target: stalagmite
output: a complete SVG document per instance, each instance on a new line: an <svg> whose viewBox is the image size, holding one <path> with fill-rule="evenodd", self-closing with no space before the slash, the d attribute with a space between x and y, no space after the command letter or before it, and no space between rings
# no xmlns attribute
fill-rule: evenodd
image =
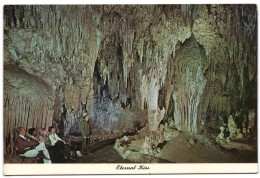
<svg viewBox="0 0 260 178"><path fill-rule="evenodd" d="M181 76L180 74L178 79L183 81L176 81L178 89L177 91L173 91L173 99L175 104L174 115L174 119L176 128L180 130L185 130L190 131L196 133L197 131L197 119L198 111L197 113L198 106L200 102L200 98L204 90L206 84L206 80L203 75L201 68L201 61L197 58L203 58L198 46L196 49L196 42L192 37L185 45L177 55L177 59L179 59L185 55L187 59L187 63L189 63L193 66L182 68L187 71ZM182 67L181 63L179 64ZM195 58L191 58L195 56Z"/></svg>
<svg viewBox="0 0 260 178"><path fill-rule="evenodd" d="M249 118L248 128L247 132L249 133L253 131L252 130L255 124L254 121L255 123L255 114L256 116L255 111L254 109L251 110L249 110L248 118Z"/></svg>
<svg viewBox="0 0 260 178"><path fill-rule="evenodd" d="M149 140L149 137L145 137L145 140L141 148L140 153L149 155L153 155L152 145L151 144Z"/></svg>
<svg viewBox="0 0 260 178"><path fill-rule="evenodd" d="M234 140L236 138L237 134L237 126L232 116L230 115L228 118L228 130L230 134L229 137L230 140Z"/></svg>

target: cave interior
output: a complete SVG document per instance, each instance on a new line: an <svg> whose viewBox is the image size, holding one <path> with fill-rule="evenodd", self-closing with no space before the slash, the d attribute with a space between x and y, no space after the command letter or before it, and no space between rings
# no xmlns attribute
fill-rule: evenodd
<svg viewBox="0 0 260 178"><path fill-rule="evenodd" d="M3 78L4 86L3 106L4 124L4 148L5 162L11 161L10 156L15 153L16 128L22 126L27 130L32 127L39 129L54 126L59 136L79 149L81 134L79 127L84 112L89 112L92 130L91 141L94 157L81 157L72 163L105 162L162 162L185 163L210 162L257 162L257 14L256 5L239 4L227 5L184 5L4 5L4 74Z"/></svg>

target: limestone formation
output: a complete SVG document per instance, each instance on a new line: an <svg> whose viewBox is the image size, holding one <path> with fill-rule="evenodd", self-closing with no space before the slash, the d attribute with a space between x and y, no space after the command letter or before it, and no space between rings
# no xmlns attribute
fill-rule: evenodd
<svg viewBox="0 0 260 178"><path fill-rule="evenodd" d="M247 131L245 121L242 123L242 132L245 137L247 135Z"/></svg>
<svg viewBox="0 0 260 178"><path fill-rule="evenodd" d="M192 139L189 139L189 143L192 145L196 144L194 143L196 142Z"/></svg>
<svg viewBox="0 0 260 178"><path fill-rule="evenodd" d="M174 128L174 121L172 117L168 120L168 127L170 128Z"/></svg>
<svg viewBox="0 0 260 178"><path fill-rule="evenodd" d="M150 142L150 138L149 137L145 137L145 139L142 146L141 147L140 153L148 155L153 155L152 143Z"/></svg>
<svg viewBox="0 0 260 178"><path fill-rule="evenodd" d="M247 133L248 133L252 134L253 130L254 128L255 130L254 124L255 126L255 120L256 114L254 109L250 110L249 109L249 113L248 117L249 121L248 120L249 124L248 122L248 128Z"/></svg>
<svg viewBox="0 0 260 178"><path fill-rule="evenodd" d="M228 118L228 127L229 135L229 139L233 140L236 139L237 133L237 126L232 116L230 115Z"/></svg>
<svg viewBox="0 0 260 178"><path fill-rule="evenodd" d="M227 126L229 127L227 127L229 134L229 136L225 138L224 135L225 127L221 126L220 128L220 132L217 137L216 139L217 143L218 143L223 146L224 145L229 144L230 142L230 140L238 140L244 137L243 132L242 134L240 128L238 128L232 116L230 115L228 118L228 122Z"/></svg>
<svg viewBox="0 0 260 178"><path fill-rule="evenodd" d="M224 139L224 132L225 128L222 126L221 125L220 130L221 132L219 134L217 138L218 139Z"/></svg>
<svg viewBox="0 0 260 178"><path fill-rule="evenodd" d="M163 133L164 139L166 141L168 141L176 137L177 135L178 137L179 131L178 130L166 127Z"/></svg>
<svg viewBox="0 0 260 178"><path fill-rule="evenodd" d="M237 129L236 140L238 140L242 138L243 138L243 134L241 133L240 129Z"/></svg>

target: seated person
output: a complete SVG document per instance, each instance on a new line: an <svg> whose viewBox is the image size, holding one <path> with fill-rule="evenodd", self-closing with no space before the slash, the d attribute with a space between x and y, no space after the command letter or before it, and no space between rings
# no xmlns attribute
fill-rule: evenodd
<svg viewBox="0 0 260 178"><path fill-rule="evenodd" d="M62 153L63 151L64 153L65 159L74 159L71 156L68 144L59 137L55 132L55 128L52 126L51 125L48 129L49 133L50 131L49 138L51 142L51 145L55 147L55 153L59 153L57 154L58 156L58 161L61 161Z"/></svg>
<svg viewBox="0 0 260 178"><path fill-rule="evenodd" d="M48 136L49 135L48 131L44 128L42 129L41 129L39 133L40 133L39 137L38 138L39 141L44 140L45 140L45 144L46 148L50 147L51 145L52 147L51 142Z"/></svg>
<svg viewBox="0 0 260 178"><path fill-rule="evenodd" d="M28 131L28 132L27 136L35 140L39 140L37 138L37 132L36 128L30 128Z"/></svg>
<svg viewBox="0 0 260 178"><path fill-rule="evenodd" d="M29 137L25 136L26 134L25 129L22 127L18 127L17 130L18 137L16 141L16 145L18 149L18 154L22 155L22 156L30 158L35 157L38 155L39 151L43 151L45 158L43 159L44 163L51 163L50 157L48 151L45 146L44 141L37 141L31 138L27 138Z"/></svg>
<svg viewBox="0 0 260 178"><path fill-rule="evenodd" d="M52 146L50 140L48 136L48 131L44 128L40 130L40 135L38 139L40 141L44 140L45 141L45 145L49 153L52 163L56 163L57 161L56 162L56 158L55 154L56 155L54 147Z"/></svg>

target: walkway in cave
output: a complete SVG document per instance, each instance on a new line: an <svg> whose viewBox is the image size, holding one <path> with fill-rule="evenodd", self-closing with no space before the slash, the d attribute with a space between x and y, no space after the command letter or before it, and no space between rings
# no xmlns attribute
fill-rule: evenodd
<svg viewBox="0 0 260 178"><path fill-rule="evenodd" d="M90 155L86 155L86 156L79 157L75 160L74 161L70 160L65 163L131 163L131 161L124 159L119 155L117 151L113 149L113 144L109 144L95 151L91 151L94 152Z"/></svg>

